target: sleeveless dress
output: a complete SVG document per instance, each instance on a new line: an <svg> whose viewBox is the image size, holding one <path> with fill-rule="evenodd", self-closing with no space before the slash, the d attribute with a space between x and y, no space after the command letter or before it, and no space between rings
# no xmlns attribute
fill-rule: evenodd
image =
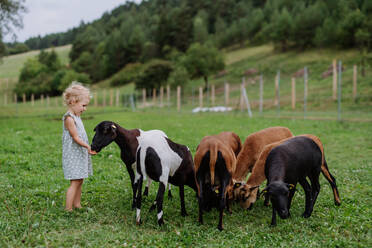
<svg viewBox="0 0 372 248"><path fill-rule="evenodd" d="M93 174L92 166L91 157L87 149L79 145L74 141L69 132L64 125L64 121L67 116L71 116L74 120L79 137L85 142L89 144L88 138L81 118L69 112L64 114L63 119L62 150L62 165L65 179L69 180L76 179L82 179L87 177Z"/></svg>

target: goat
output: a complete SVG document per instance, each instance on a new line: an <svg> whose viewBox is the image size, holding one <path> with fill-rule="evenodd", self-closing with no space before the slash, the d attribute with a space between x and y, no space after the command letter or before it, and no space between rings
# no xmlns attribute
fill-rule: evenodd
<svg viewBox="0 0 372 248"><path fill-rule="evenodd" d="M232 176L235 170L236 164L236 159L235 154L232 148L229 144L232 144L225 139L221 141L221 136L216 135L214 136L205 136L201 141L197 148L194 159L198 192L199 214L199 223L203 224L203 210L209 204L213 206L218 206L220 212L218 228L221 232L223 229L223 212L226 205L229 210L229 204L227 196L227 192L232 186ZM233 140L236 135L230 132L230 138ZM205 200L213 202L205 202Z"/></svg>
<svg viewBox="0 0 372 248"><path fill-rule="evenodd" d="M149 210L151 210L157 207L157 217L159 226L164 224L162 207L164 192L168 182L179 187L180 198L181 202L181 215L186 217L187 213L185 208L184 195L184 185L188 185L197 192L195 176L195 171L192 156L190 151L186 146L175 143L168 138L162 131L154 130L145 132L140 129L140 134L137 138L138 142L138 147L136 155L137 164L136 168L134 188L138 190L136 202L137 211L136 216L136 223L141 225L141 216L140 218L142 196L141 193L143 180L149 178L160 183L155 201Z"/></svg>
<svg viewBox="0 0 372 248"><path fill-rule="evenodd" d="M247 137L237 157L236 170L233 176L234 181L239 182L244 182L249 172L251 172L253 167L265 145L293 136L293 135L289 129L285 127L270 127L251 134Z"/></svg>
<svg viewBox="0 0 372 248"><path fill-rule="evenodd" d="M246 209L251 209L256 201L258 197L259 191L258 187L266 180L265 171L265 164L267 157L272 149L277 146L292 138L288 138L265 146L260 155L254 166L251 174L248 179L246 183L238 184L237 182L234 186L234 192L235 198L239 201L241 206ZM334 197L334 201L336 205L340 205L340 201L335 179L329 172L327 165L325 160L321 167L321 171L324 176L330 184L332 188ZM307 134L303 134L305 135L300 135L311 139L317 144L321 151L324 158L324 149L322 144L319 138L313 135ZM265 198L265 205L268 206L268 198Z"/></svg>
<svg viewBox="0 0 372 248"><path fill-rule="evenodd" d="M93 151L100 152L103 148L107 146L114 141L119 147L121 151L121 159L125 164L130 177L133 194L132 207L134 209L136 205L135 203L136 195L135 197L134 181L135 175L134 171L136 160L136 153L138 146L137 136L140 136L140 130L136 129L128 130L113 122L109 121L103 121L94 128L95 134L92 141L91 148ZM151 182L150 180L149 180L144 192L144 195L148 195L148 188ZM168 197L171 198L172 197L169 185Z"/></svg>
<svg viewBox="0 0 372 248"><path fill-rule="evenodd" d="M265 164L265 175L267 179L267 187L262 191L270 197L272 205L272 218L271 225L276 225L276 211L283 220L290 216L290 211L291 202L295 192L297 181L302 186L305 192L305 210L302 216L306 218L310 217L318 195L320 190L319 177L320 172L324 170L323 174L329 182L334 192L335 205L340 205L340 200L338 191L335 180L329 171L324 155L324 151L319 139L315 136L311 135L304 135L291 138L274 147L268 154ZM311 185L307 181L306 177L310 177Z"/></svg>
<svg viewBox="0 0 372 248"><path fill-rule="evenodd" d="M238 156L238 155L241 150L242 146L241 141L238 135L233 132L222 132L214 136L219 139L228 146L231 147L231 148L236 156Z"/></svg>

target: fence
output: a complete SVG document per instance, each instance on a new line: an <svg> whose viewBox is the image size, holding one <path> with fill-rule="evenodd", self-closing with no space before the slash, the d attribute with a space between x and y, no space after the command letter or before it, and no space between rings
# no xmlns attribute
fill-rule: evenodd
<svg viewBox="0 0 372 248"><path fill-rule="evenodd" d="M223 84L216 85L212 84L207 87L183 87L179 86L172 90L169 85L157 89L147 90L143 89L131 94L126 94L118 89L103 89L99 91L93 91L91 105L98 108L113 107L127 108L132 110L148 108L165 108L169 110L175 110L179 112L188 111L197 107L201 110L204 111L216 106L222 106L227 107L244 112L246 111L250 117L254 108L261 116L265 111L271 113L276 109L276 115L281 116L282 111L297 111L302 104L303 118L308 118L309 102L314 106L314 102L327 102L331 104L337 103L337 119L342 120L342 73L350 73L347 71L343 70L341 61L337 64L334 59L331 68L322 74L329 73L325 76L332 76L332 85L329 86L329 95L321 97L313 93L312 97L309 99L309 90L311 89L316 93L320 88L325 87L324 84L311 88L314 81L309 75L307 67L300 71L299 75L291 75L288 81L288 75L284 75L278 69L273 80L262 75L251 77L243 77L241 83L230 83L225 80ZM9 80L0 80L0 92L2 92L2 100L0 103L4 106L21 106L51 108L52 107L63 107L62 97L50 97L46 95L39 95L37 101L35 95L27 96L24 93L21 97L14 94L9 90ZM355 64L352 68L352 90L351 94L344 94L348 99L351 97L354 103L360 95L357 91L358 79L358 69ZM303 100L302 97L301 90L303 90ZM303 79L303 86L300 84ZM347 85L351 82L345 82Z"/></svg>

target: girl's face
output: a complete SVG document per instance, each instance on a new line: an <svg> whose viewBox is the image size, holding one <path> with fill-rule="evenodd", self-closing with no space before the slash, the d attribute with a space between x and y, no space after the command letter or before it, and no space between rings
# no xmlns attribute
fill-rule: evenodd
<svg viewBox="0 0 372 248"><path fill-rule="evenodd" d="M77 102L76 102L70 106L70 108L74 115L79 116L87 109L87 105L89 104L89 98L87 97L83 99Z"/></svg>

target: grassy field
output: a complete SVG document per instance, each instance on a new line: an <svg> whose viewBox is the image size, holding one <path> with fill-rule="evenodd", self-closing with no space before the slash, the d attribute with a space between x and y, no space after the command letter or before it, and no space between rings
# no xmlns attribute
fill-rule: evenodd
<svg viewBox="0 0 372 248"><path fill-rule="evenodd" d="M291 218L286 220L278 219L278 227L270 227L271 209L264 207L261 198L251 211L243 211L237 204L233 205L233 214L224 216L225 230L221 232L217 230L218 212L214 210L205 214L204 225L199 225L197 221L198 206L195 194L190 188L186 188L186 209L189 215L185 217L181 217L178 189L173 187L174 200L164 199L164 214L165 226L157 227L156 214L147 212L156 194L156 183L152 184L149 197L144 200L142 213L143 223L140 227L135 225L135 212L131 210L131 192L129 176L119 157L119 150L116 144L111 144L93 158L94 175L84 182L82 203L84 209L68 213L64 212L63 208L68 181L64 180L61 165L61 138L63 109L45 116L9 118L0 118L0 247L202 247L372 247L372 158L372 128L370 123L325 121L267 118L247 118L246 114L237 113L223 114L179 114L167 111L144 110L140 112L110 112L93 114L95 110L89 110L82 117L89 137L92 138L95 125L104 120L112 120L126 128L157 129L164 130L172 140L189 146L193 154L198 144L203 136L229 130L236 132L243 140L251 133L266 127L279 125L288 127L296 134L311 133L320 137L324 144L326 156L330 170L337 180L342 202L340 207L334 206L331 189L324 177L320 178L321 190L312 216L308 219L301 218L304 207L304 193L300 187L294 198Z"/></svg>

